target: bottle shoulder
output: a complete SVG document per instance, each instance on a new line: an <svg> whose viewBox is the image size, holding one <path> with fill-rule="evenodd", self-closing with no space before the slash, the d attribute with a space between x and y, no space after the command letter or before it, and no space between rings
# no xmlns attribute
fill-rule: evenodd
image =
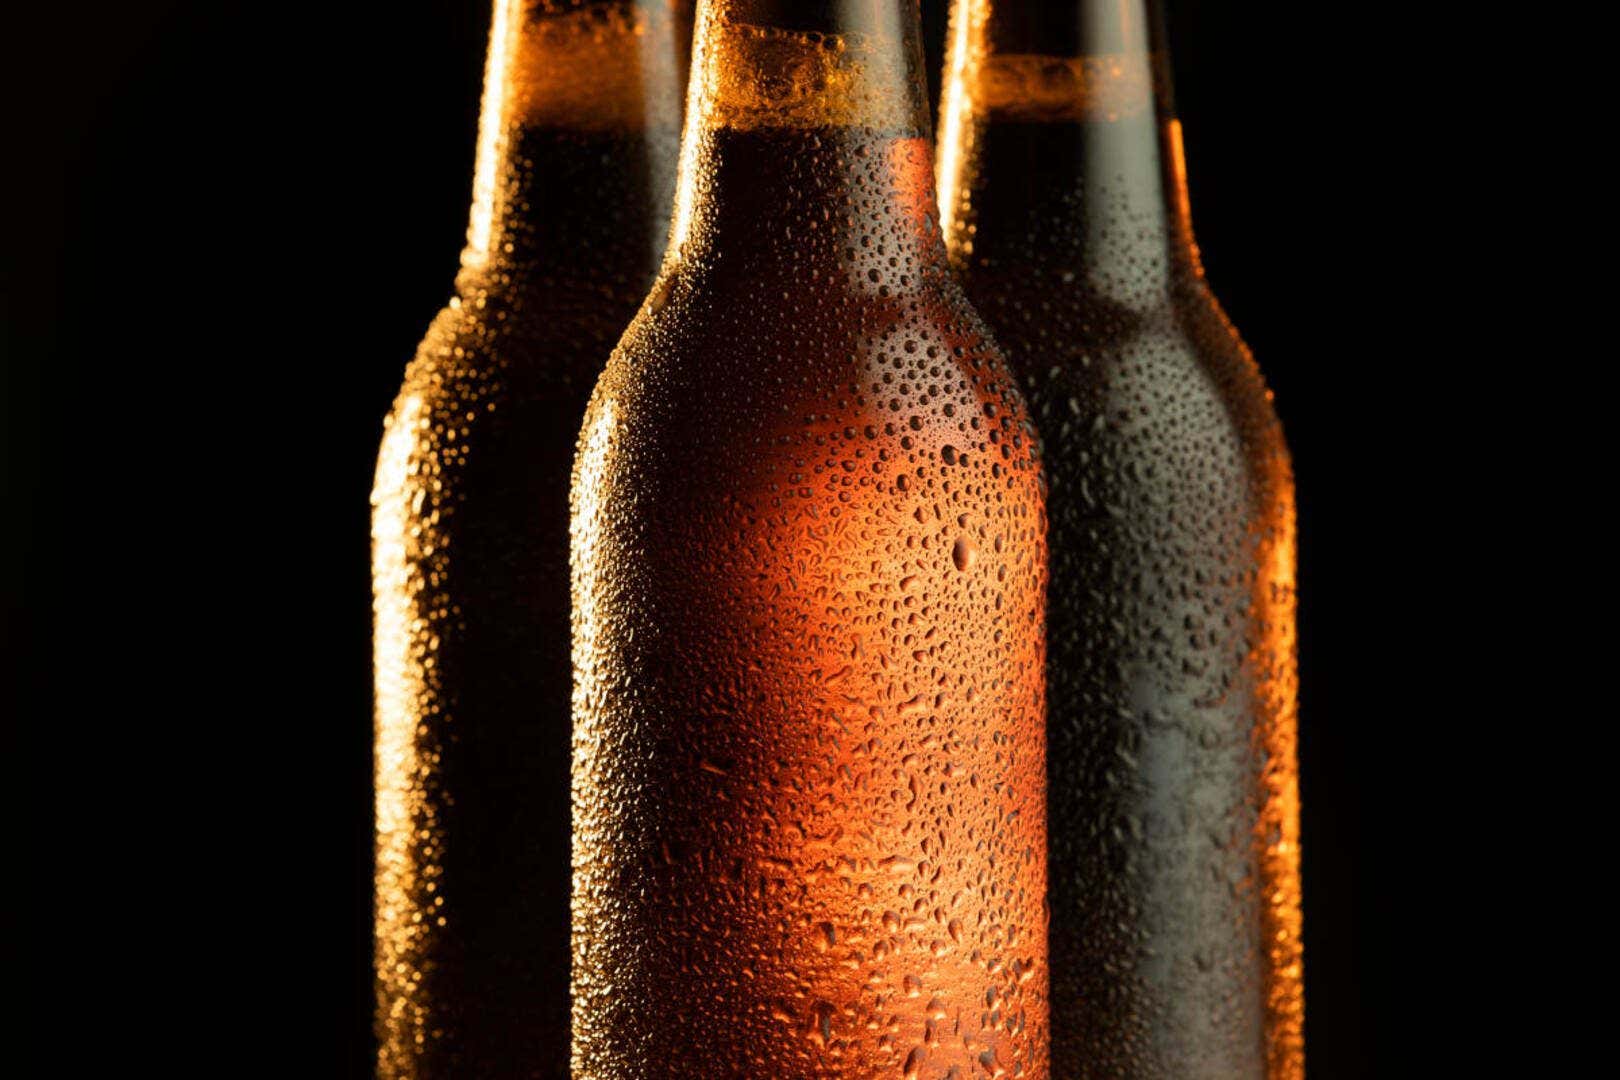
<svg viewBox="0 0 1620 1080"><path fill-rule="evenodd" d="M1275 418L1270 393L1252 353L1203 280L1194 273L1133 294L1117 295L1089 289L1069 273L1026 273L1015 268L998 268L997 273L971 272L965 275L966 291L1002 347L1033 407L1038 396L1085 386L1093 393L1142 393L1153 383L1162 392L1174 385L1179 393L1207 397L1224 409Z"/></svg>
<svg viewBox="0 0 1620 1080"><path fill-rule="evenodd" d="M1025 279L1024 291L994 288L982 277L968 279L968 289L1005 351L1029 405L1053 491L1053 512L1061 518L1075 497L1107 497L1111 505L1157 504L1159 496L1190 482L1210 500L1253 509L1292 499L1291 459L1271 395L1252 354L1201 279L1191 277L1130 304L1088 293L1071 282Z"/></svg>
<svg viewBox="0 0 1620 1080"><path fill-rule="evenodd" d="M947 291L855 297L833 292L718 297L665 280L655 288L598 382L582 436L581 453L593 433L619 441L621 461L637 460L648 471L709 470L730 475L749 473L883 472L903 461L984 459L998 476L1033 482L1039 470L1026 405L1004 360L971 308Z"/></svg>
<svg viewBox="0 0 1620 1080"><path fill-rule="evenodd" d="M567 398L576 387L580 406L635 310L635 302L626 295L597 294L595 303L559 301L542 290L512 281L460 288L433 319L405 368L395 410L404 399L419 399L431 409L460 410L475 403L515 405L557 394Z"/></svg>
<svg viewBox="0 0 1620 1080"><path fill-rule="evenodd" d="M1023 406L1001 353L979 317L956 291L935 287L905 293L861 292L835 287L712 291L665 279L655 285L609 362L602 381L617 393L636 386L661 398L704 399L707 414L728 409L761 415L823 405L860 412L899 414L932 406L959 408L969 398L991 401L1006 397L1005 409L1022 414Z"/></svg>
<svg viewBox="0 0 1620 1080"><path fill-rule="evenodd" d="M379 490L417 476L438 478L425 497L431 501L463 500L489 492L521 491L549 483L566 485L569 462L589 394L628 318L609 319L600 312L583 317L540 305L527 310L498 295L456 295L435 317L404 372L402 382L384 419L376 483Z"/></svg>

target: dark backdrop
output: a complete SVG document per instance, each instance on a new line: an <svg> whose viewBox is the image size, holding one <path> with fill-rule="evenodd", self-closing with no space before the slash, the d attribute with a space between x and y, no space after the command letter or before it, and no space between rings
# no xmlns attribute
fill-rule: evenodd
<svg viewBox="0 0 1620 1080"><path fill-rule="evenodd" d="M97 1047L152 1060L285 1064L287 1075L361 1075L368 1064L369 626L367 495L381 419L422 330L448 295L465 226L487 8L480 0L409 0L363 5L159 1L73 10L72 20L16 29L10 66L6 334L7 660L19 703L8 742L29 791L16 810L41 867L21 892L54 932L24 927L12 944L51 944L41 999L93 1014ZM1195 215L1210 280L1267 371L1296 456L1300 494L1308 1040L1313 1078L1389 1075L1423 1000L1448 993L1443 975L1413 973L1416 937L1445 903L1427 887L1446 852L1413 837L1414 793L1436 790L1422 755L1436 602L1431 574L1451 545L1435 483L1412 450L1423 377L1389 341L1424 241L1406 226L1417 139L1377 97L1377 66L1401 57L1359 51L1369 32L1359 5L1172 0L1169 5ZM941 3L923 4L937 43Z"/></svg>

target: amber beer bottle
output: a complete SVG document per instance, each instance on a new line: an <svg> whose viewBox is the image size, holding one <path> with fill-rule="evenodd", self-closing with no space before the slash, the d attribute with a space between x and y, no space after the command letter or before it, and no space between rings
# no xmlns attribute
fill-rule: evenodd
<svg viewBox="0 0 1620 1080"><path fill-rule="evenodd" d="M575 671L573 1064L577 1078L1047 1076L1043 683L1044 517L1042 485L1023 402L951 277L937 225L915 0L702 0L699 9L675 225L662 274L599 381L582 429L572 500Z"/></svg>
<svg viewBox="0 0 1620 1080"><path fill-rule="evenodd" d="M373 493L376 841L375 911L378 1071L384 1077L564 1077L568 1063L570 677L567 550L567 493L575 436L593 383L655 274L669 231L690 27L690 4L666 1L495 0L487 64L470 228L454 297L427 332L386 424Z"/></svg>
<svg viewBox="0 0 1620 1080"><path fill-rule="evenodd" d="M1293 485L1287 448L1255 362L1205 285L1190 226L1179 128L1173 114L1157 5L1139 0L956 0L941 117L940 196L947 241L968 293L1001 342L1031 404L1050 481L1049 751L1053 1070L1060 1077L1299 1077L1303 1067L1296 719Z"/></svg>

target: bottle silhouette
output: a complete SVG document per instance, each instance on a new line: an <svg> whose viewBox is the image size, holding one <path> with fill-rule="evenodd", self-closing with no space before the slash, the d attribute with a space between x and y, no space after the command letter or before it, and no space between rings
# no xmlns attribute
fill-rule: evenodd
<svg viewBox="0 0 1620 1080"><path fill-rule="evenodd" d="M690 4L662 1L495 0L481 112L473 208L454 298L427 332L386 423L373 493L376 841L375 907L378 1071L384 1077L565 1077L568 1067L570 689L566 497L576 432L593 383L653 277L668 236L690 28Z"/></svg>
<svg viewBox="0 0 1620 1080"><path fill-rule="evenodd" d="M662 274L597 385L581 434L572 498L575 675L573 1074L579 1078L1047 1076L1043 655L1044 517L1042 484L1022 399L949 273L936 217L915 2L702 0L699 9L675 225Z"/></svg>
<svg viewBox="0 0 1620 1080"><path fill-rule="evenodd" d="M941 115L940 202L950 252L968 294L1004 347L1032 407L1050 483L1049 756L1053 1070L1058 1077L1299 1077L1303 1070L1296 713L1293 479L1283 436L1254 360L1206 287L1190 227L1179 127L1175 121L1157 5L1139 0L1070 0L1066 3L956 0Z"/></svg>

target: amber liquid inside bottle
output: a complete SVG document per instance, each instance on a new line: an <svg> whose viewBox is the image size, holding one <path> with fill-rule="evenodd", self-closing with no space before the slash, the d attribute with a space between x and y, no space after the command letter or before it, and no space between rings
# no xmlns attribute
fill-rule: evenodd
<svg viewBox="0 0 1620 1080"><path fill-rule="evenodd" d="M1049 751L1053 1070L1060 1077L1299 1077L1303 1071L1296 712L1293 479L1282 434L1255 362L1205 285L1192 239L1179 139L1153 5L1131 0L1047 4L957 0L941 122L941 200L951 252L969 295L1000 340L1030 402L1050 480Z"/></svg>
<svg viewBox="0 0 1620 1080"><path fill-rule="evenodd" d="M373 497L376 702L376 949L378 1072L385 1077L566 1077L568 1070L570 688L567 493L575 436L591 387L657 269L669 230L690 20L687 4L497 0L492 26L469 241L454 298L429 329L386 424Z"/></svg>
<svg viewBox="0 0 1620 1080"><path fill-rule="evenodd" d="M676 227L663 273L599 383L581 434L573 497L575 657L574 1071L581 1078L1046 1076L1045 845L1042 617L1045 560L1043 495L1023 402L949 276L934 214L931 157L921 100L915 10L907 6L720 3L701 4Z"/></svg>

